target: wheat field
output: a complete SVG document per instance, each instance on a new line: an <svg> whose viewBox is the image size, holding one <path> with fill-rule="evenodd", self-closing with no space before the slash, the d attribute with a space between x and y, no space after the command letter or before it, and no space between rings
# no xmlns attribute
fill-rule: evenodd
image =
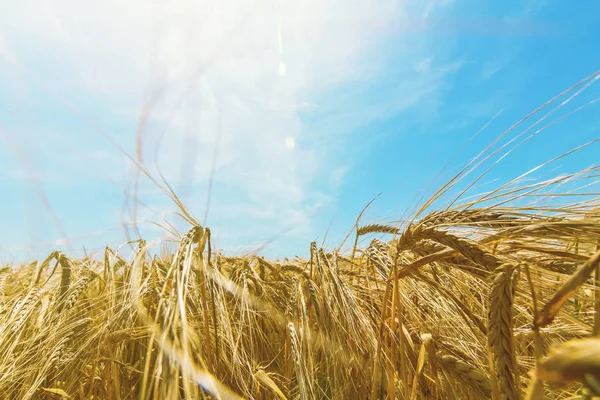
<svg viewBox="0 0 600 400"><path fill-rule="evenodd" d="M596 166L540 182L512 181L480 196L432 208L470 167L448 181L409 218L397 223L370 224L357 219L355 229L340 248L326 249L312 241L309 259L292 258L274 261L252 254L234 257L212 248L210 228L200 224L172 193L190 229L178 239L177 249L156 251L156 244L141 239L130 243L137 249L127 257L107 246L103 255L78 259L56 250L45 259L22 265L7 265L0 269L0 399L204 399L567 399L600 397L600 326L600 203L597 195L564 188L588 187L596 182L600 166Z"/></svg>

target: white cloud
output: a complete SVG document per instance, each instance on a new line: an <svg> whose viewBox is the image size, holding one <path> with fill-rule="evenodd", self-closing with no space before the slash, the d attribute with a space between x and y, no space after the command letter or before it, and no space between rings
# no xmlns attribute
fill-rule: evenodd
<svg viewBox="0 0 600 400"><path fill-rule="evenodd" d="M43 1L35 8L25 2L14 2L3 11L0 22L6 29L0 41L0 52L6 57L19 58L53 87L92 101L108 104L110 111L130 123L138 118L143 104L159 93L146 121L144 163L151 165L159 137L164 133L160 146L160 167L174 187L185 181L187 186L196 187L194 205L204 205L206 185L212 171L214 154L219 155L214 166L216 204L258 210L252 216L269 220L268 230L274 231L291 222L308 231L315 210L330 203L326 201L341 184L348 167L335 167L319 148L325 139L303 126L300 116L301 109L322 107L317 97L329 89L377 71L367 54L391 34L398 34L395 23L406 20L406 5L420 7L420 2L373 1L309 0L296 2L268 1L251 2L182 0L173 2L144 0L89 2L66 0L61 2ZM416 69L423 73L433 72L431 85L404 91L387 105L376 104L348 121L364 123L413 104L432 91L440 79L440 72L432 71L431 58L422 59L429 52L426 48ZM111 158L105 151L90 148L88 162L101 171ZM130 149L135 140L135 132L117 133L109 127L109 134ZM312 185L322 177L331 180L331 193L313 192ZM234 185L243 197L227 198L218 185ZM80 147L85 148L88 131L77 136ZM108 170L116 170L114 156ZM85 108L90 104L77 103L76 107ZM18 49L15 55L9 49Z"/></svg>
<svg viewBox="0 0 600 400"><path fill-rule="evenodd" d="M13 61L13 62L17 59L9 46L8 41L4 35L0 31L0 56L6 57L9 61Z"/></svg>
<svg viewBox="0 0 600 400"><path fill-rule="evenodd" d="M29 171L22 169L7 169L5 170L0 170L0 176L18 181L27 182L44 182L45 184L58 185L69 185L70 183L64 176L55 172L34 170Z"/></svg>
<svg viewBox="0 0 600 400"><path fill-rule="evenodd" d="M330 174L329 178L331 187L335 190L340 187L349 169L347 166L338 166L333 169Z"/></svg>
<svg viewBox="0 0 600 400"><path fill-rule="evenodd" d="M418 63L417 64L415 68L416 71L421 73L425 73L429 71L434 58L433 56L425 58Z"/></svg>

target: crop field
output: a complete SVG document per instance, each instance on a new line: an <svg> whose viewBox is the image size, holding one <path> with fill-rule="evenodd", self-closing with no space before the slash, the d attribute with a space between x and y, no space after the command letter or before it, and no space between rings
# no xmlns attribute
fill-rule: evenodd
<svg viewBox="0 0 600 400"><path fill-rule="evenodd" d="M46 258L22 265L4 265L0 271L0 398L5 399L420 399L568 399L600 396L600 339L593 338L600 334L600 201L595 193L600 165L541 181L517 179L480 195L432 207L476 165L474 160L401 222L372 224L359 216L355 228L338 248L324 248L316 242L305 243L311 257L271 260L252 254L234 257L212 247L210 227L202 226L171 190L171 196L189 227L179 238L175 249L162 248L141 239L130 243L136 248L130 255L106 246L104 253L79 259L57 250ZM565 154L576 157L578 149L565 149Z"/></svg>

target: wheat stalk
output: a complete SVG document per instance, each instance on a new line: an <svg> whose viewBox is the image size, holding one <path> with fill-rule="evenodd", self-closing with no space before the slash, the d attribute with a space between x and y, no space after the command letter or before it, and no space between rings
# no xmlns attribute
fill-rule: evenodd
<svg viewBox="0 0 600 400"><path fill-rule="evenodd" d="M573 294L591 275L597 267L600 262L600 251L599 251L584 264L580 268L568 281L564 283L558 291L554 295L550 301L544 306L535 322L538 326L543 327L552 322L563 305Z"/></svg>

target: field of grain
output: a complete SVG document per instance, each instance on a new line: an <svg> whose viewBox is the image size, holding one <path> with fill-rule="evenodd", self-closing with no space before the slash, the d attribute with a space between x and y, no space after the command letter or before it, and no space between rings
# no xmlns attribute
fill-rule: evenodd
<svg viewBox="0 0 600 400"><path fill-rule="evenodd" d="M315 242L306 244L311 258L271 261L255 255L232 257L211 248L211 234L179 203L190 230L179 238L177 251L156 251L156 245L138 239L137 250L127 257L107 246L103 257L73 258L59 251L53 252L44 260L0 269L0 399L190 399L209 398L232 399L555 399L588 398L600 393L600 340L592 337L600 333L598 290L600 283L600 203L596 195L562 189L567 184L583 188L596 183L600 165L580 171L537 183L515 181L475 198L431 210L430 204L457 181L460 174L446 184L408 220L392 224L368 224L359 218L349 239L350 251L322 248Z"/></svg>

